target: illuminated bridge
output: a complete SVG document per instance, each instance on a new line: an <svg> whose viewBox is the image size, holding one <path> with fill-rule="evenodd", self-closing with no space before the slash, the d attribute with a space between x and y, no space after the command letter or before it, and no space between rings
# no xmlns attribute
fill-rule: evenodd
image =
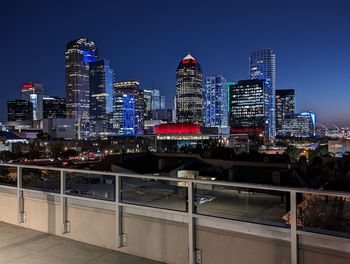
<svg viewBox="0 0 350 264"><path fill-rule="evenodd" d="M350 263L350 194L346 193L237 183L116 173L9 164L0 164L0 263L44 263L51 254L57 261L52 263L152 263L160 262L171 263L259 263L263 264L298 263ZM37 259L25 258L32 248L41 248L45 254ZM37 262L43 258L44 262Z"/></svg>

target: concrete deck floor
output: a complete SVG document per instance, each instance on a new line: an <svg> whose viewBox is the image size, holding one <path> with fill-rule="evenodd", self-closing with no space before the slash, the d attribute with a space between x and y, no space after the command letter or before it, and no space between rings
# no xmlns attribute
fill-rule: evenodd
<svg viewBox="0 0 350 264"><path fill-rule="evenodd" d="M76 264L81 263L108 264L112 263L119 264L155 264L159 262L122 253L107 249L68 239L9 224L0 221L0 264L10 263L29 264L58 264L69 263Z"/></svg>

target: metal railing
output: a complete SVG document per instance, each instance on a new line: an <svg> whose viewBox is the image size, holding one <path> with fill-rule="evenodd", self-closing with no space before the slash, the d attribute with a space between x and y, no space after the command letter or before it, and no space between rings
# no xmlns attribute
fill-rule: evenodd
<svg viewBox="0 0 350 264"><path fill-rule="evenodd" d="M0 164L0 187L17 191L18 207L18 223L25 223L24 198L24 192L41 193L48 193L59 198L61 209L60 220L62 235L70 231L70 223L67 217L67 199L75 199L83 201L92 201L112 205L115 209L117 237L117 247L123 247L122 218L122 208L146 209L154 212L169 213L173 215L183 217L188 225L189 263L196 263L196 226L202 221L215 221L215 228L221 227L225 230L228 222L236 222L256 224L264 228L277 228L289 233L289 237L291 252L291 263L296 264L298 260L298 235L313 235L320 234L330 236L336 239L350 238L350 227L346 224L350 219L350 193L342 192L272 186L264 185L190 179L120 173L93 171L25 165L5 164Z"/></svg>

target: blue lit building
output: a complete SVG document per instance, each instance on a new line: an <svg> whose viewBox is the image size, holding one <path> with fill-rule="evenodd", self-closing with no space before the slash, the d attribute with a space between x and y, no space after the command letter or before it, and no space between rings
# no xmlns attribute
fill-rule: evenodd
<svg viewBox="0 0 350 264"><path fill-rule="evenodd" d="M130 94L123 94L122 97L122 126L121 126L119 134L124 135L135 135L135 104L134 95Z"/></svg>
<svg viewBox="0 0 350 264"><path fill-rule="evenodd" d="M130 81L114 82L113 85L113 127L119 135L134 135L136 136L144 134L144 122L145 108L144 91L140 89L140 85L139 81L135 80L128 80ZM134 129L129 126L133 123Z"/></svg>
<svg viewBox="0 0 350 264"><path fill-rule="evenodd" d="M206 77L205 81L204 90L204 125L207 127L228 128L228 91L227 82L223 76L219 75L215 75L210 77Z"/></svg>
<svg viewBox="0 0 350 264"><path fill-rule="evenodd" d="M276 135L275 124L275 100L276 78L276 58L275 54L273 50L268 48L266 49L254 50L250 52L249 62L250 76L251 79L256 79L265 80L267 91L268 97L269 113L268 118L266 121L269 128L269 139L273 139Z"/></svg>
<svg viewBox="0 0 350 264"><path fill-rule="evenodd" d="M114 134L113 133L112 128L112 120L111 115L113 111L113 82L114 78L113 71L108 60L104 59L89 63L89 75L90 97L90 136L95 137L102 137Z"/></svg>
<svg viewBox="0 0 350 264"><path fill-rule="evenodd" d="M88 137L89 133L89 119L90 110L89 112L90 102L89 67L89 63L97 61L98 56L98 52L94 42L85 38L70 41L67 45L65 53L65 64L66 86L66 104L67 118L75 120L77 136L79 139Z"/></svg>

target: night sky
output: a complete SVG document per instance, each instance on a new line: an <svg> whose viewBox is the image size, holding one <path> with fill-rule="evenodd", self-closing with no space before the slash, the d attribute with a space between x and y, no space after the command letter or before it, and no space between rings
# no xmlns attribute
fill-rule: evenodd
<svg viewBox="0 0 350 264"><path fill-rule="evenodd" d="M276 88L294 88L296 92L296 101L297 111L310 110L316 112L318 121L324 124L331 122L337 125L350 126L350 0L268 1L213 1L170 1L154 1L150 0L130 1L76 1L33 1L3 0L1 4L0 28L1 32L1 40L0 44L2 60L0 67L1 78L0 119L6 119L6 100L20 98L21 83L32 81L43 82L45 94L65 96L64 53L68 41L82 37L87 37L95 42L102 58L109 59L116 75L116 80L139 79L143 89L158 88L167 98L167 105L171 106L171 99L175 92L175 71L179 61L189 52L200 62L204 75L221 74L229 81L247 79L249 75L248 64L249 50L259 48L273 48L276 54L277 68Z"/></svg>

